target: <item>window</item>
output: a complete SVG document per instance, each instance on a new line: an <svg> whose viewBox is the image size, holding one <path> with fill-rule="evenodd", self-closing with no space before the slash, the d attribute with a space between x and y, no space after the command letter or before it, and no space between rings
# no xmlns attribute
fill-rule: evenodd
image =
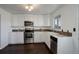
<svg viewBox="0 0 79 59"><path fill-rule="evenodd" d="M61 15L59 15L55 17L54 20L54 28L57 29L61 29Z"/></svg>

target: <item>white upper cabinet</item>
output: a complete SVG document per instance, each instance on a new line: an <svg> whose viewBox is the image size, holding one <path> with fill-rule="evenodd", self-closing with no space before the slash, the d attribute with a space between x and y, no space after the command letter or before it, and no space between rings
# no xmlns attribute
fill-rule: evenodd
<svg viewBox="0 0 79 59"><path fill-rule="evenodd" d="M43 25L46 26L50 26L50 22L49 17L50 19L49 15L43 15Z"/></svg>
<svg viewBox="0 0 79 59"><path fill-rule="evenodd" d="M48 15L23 15L17 14L19 15L14 14L16 15L13 15L11 22L12 26L24 26L24 21L32 21L34 24L34 26L49 26L49 20Z"/></svg>
<svg viewBox="0 0 79 59"><path fill-rule="evenodd" d="M24 26L24 15L13 15L12 19L11 23L12 21L11 25L12 23L12 26Z"/></svg>
<svg viewBox="0 0 79 59"><path fill-rule="evenodd" d="M19 26L24 26L24 19L25 21L24 15L19 15L18 18Z"/></svg>
<svg viewBox="0 0 79 59"><path fill-rule="evenodd" d="M18 26L18 21L17 16L14 16L13 14L11 22L11 26Z"/></svg>
<svg viewBox="0 0 79 59"><path fill-rule="evenodd" d="M43 16L41 15L26 15L25 18L25 20L30 21L32 21L34 24L34 26L43 26Z"/></svg>
<svg viewBox="0 0 79 59"><path fill-rule="evenodd" d="M34 26L43 26L43 20L42 16L37 16L34 22Z"/></svg>

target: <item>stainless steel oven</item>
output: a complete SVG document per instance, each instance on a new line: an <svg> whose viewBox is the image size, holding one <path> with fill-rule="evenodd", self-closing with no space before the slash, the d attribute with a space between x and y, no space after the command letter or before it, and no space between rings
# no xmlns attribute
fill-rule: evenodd
<svg viewBox="0 0 79 59"><path fill-rule="evenodd" d="M34 31L29 30L25 30L24 35L24 43L33 43L34 39Z"/></svg>
<svg viewBox="0 0 79 59"><path fill-rule="evenodd" d="M33 22L29 21L24 21L25 30L24 33L24 43L33 43L34 41L34 31Z"/></svg>
<svg viewBox="0 0 79 59"><path fill-rule="evenodd" d="M33 38L33 32L24 32L25 37L23 38Z"/></svg>

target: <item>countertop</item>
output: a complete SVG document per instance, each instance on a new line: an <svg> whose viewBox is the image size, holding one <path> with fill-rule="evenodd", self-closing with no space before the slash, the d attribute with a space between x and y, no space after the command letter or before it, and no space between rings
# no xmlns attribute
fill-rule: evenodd
<svg viewBox="0 0 79 59"><path fill-rule="evenodd" d="M47 29L34 29L29 31L43 31L48 32L46 31L52 32L55 30ZM26 30L24 29L12 29L12 32L24 32ZM27 31L28 31L28 30L27 29Z"/></svg>
<svg viewBox="0 0 79 59"><path fill-rule="evenodd" d="M58 37L72 37L72 33L63 32L59 31L57 31L50 29L32 29L34 30L30 30L30 32L31 31L38 32L51 32L50 36L51 35ZM24 32L25 30L25 29L12 29L12 32ZM29 29L25 31L29 32Z"/></svg>
<svg viewBox="0 0 79 59"><path fill-rule="evenodd" d="M71 38L73 36L69 36L58 34L60 33L53 33L55 32L52 33L51 31L50 35L57 38L69 38L70 37Z"/></svg>

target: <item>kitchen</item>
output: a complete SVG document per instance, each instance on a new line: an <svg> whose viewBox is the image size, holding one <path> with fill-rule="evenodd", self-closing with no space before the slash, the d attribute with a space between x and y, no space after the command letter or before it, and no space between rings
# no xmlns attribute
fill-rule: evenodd
<svg viewBox="0 0 79 59"><path fill-rule="evenodd" d="M4 5L0 5L0 22L1 20L0 25L1 23L0 28L1 28L0 33L1 33L0 36L1 40L0 38L0 48L1 50L5 48L9 45L12 44L10 45L23 44L27 44L31 43L29 44L41 43L45 44L50 51L55 54L68 54L79 53L78 38L78 19L79 7L78 7L79 5L73 5L75 4L69 5L65 5L61 4L63 5L55 4L37 4L37 6L35 10L33 8L33 13L32 11L28 11L27 9L27 11L24 9L22 8L26 5L18 5L16 4L12 5L8 5L2 4ZM28 34L27 33L27 29L31 30L29 31L33 30L32 33L33 34L31 38L33 39L29 39L26 36L26 39L25 39L25 36L24 38L25 34L24 33ZM30 21L32 24L33 22L32 26L24 26ZM28 42L27 42L27 38L28 40ZM26 33L25 31L26 28ZM26 40L26 43L25 41L25 40Z"/></svg>

